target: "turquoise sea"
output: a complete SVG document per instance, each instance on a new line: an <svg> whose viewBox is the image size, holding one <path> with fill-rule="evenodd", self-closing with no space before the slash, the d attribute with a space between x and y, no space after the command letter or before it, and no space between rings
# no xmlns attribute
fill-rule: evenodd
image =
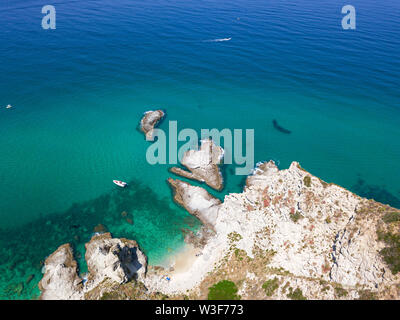
<svg viewBox="0 0 400 320"><path fill-rule="evenodd" d="M74 245L82 272L85 272L84 246L100 223L115 236L137 239L152 264L159 264L183 245L182 228L197 229L200 223L173 203L166 179L170 176L167 165L150 166L146 161L145 155L148 145L136 127L144 111L161 107L168 113L160 128L168 130L168 120L178 120L178 128L255 129L255 162L274 159L283 169L295 160L312 173L329 182L334 182L359 194L400 208L400 1L351 0L357 15L356 30L343 30L341 8L350 3L334 0L233 0L229 1L207 0L121 0L53 1L57 19L56 30L41 29L42 9L48 0L0 1L0 299L29 299L37 297L43 259L60 245L70 241ZM240 192L245 177L233 175L234 164L223 167L226 186L221 193L210 191L220 198L231 192ZM112 178L131 182L128 190L119 189L112 184ZM292 133L286 134L276 130L272 124L273 119ZM230 41L209 41L231 37Z"/></svg>

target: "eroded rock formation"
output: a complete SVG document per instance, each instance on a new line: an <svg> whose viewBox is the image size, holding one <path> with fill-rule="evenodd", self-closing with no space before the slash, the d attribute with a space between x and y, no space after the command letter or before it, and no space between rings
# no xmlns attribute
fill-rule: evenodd
<svg viewBox="0 0 400 320"><path fill-rule="evenodd" d="M98 234L93 236L89 243L85 244L86 250L85 258L88 268L88 272L87 281L83 281L78 275L77 264L73 256L72 247L68 244L62 245L51 255L46 259L44 269L44 276L40 282L39 287L42 292L41 299L59 299L63 300L76 299L84 299L87 293L97 292L96 297L101 298L103 293L108 287L122 285L132 280L140 282L143 282L146 271L147 263L146 257L140 250L136 241L124 239L113 239L110 233Z"/></svg>
<svg viewBox="0 0 400 320"><path fill-rule="evenodd" d="M221 202L210 194L204 189L200 187L193 186L188 183L184 182L180 180L174 180L169 177L168 181L174 192L174 200L179 204L185 208L188 212L194 215L201 221L206 225L212 228L216 225L216 221L218 216L218 212L219 206Z"/></svg>
<svg viewBox="0 0 400 320"><path fill-rule="evenodd" d="M221 147L216 145L212 140L202 140L200 150L189 150L185 153L181 162L189 171L189 172L180 168L176 167L171 168L170 171L178 175L188 178L204 182L211 187L217 190L221 190L223 187L223 179L219 167L223 159L224 151Z"/></svg>
<svg viewBox="0 0 400 320"><path fill-rule="evenodd" d="M153 141L153 132L155 127L158 123L164 116L165 115L163 111L161 110L157 110L155 111L149 111L145 112L143 117L140 122L140 126L141 130L145 135L147 141Z"/></svg>
<svg viewBox="0 0 400 320"><path fill-rule="evenodd" d="M39 283L39 288L42 292L41 299L48 300L48 299L61 300L73 300L80 299L82 292L82 279L78 277L77 268L77 264L73 256L73 252L71 247L68 243L61 246L45 260L44 267L44 275L42 279Z"/></svg>

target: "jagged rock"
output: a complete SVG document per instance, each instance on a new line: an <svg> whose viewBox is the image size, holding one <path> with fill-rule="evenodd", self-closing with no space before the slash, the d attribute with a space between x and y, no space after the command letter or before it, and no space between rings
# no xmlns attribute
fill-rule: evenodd
<svg viewBox="0 0 400 320"><path fill-rule="evenodd" d="M224 151L221 147L216 145L212 140L202 140L200 150L190 150L186 151L181 162L190 172L177 167L170 168L170 171L178 175L188 178L204 182L211 187L217 190L221 190L223 187L223 180L222 175L219 169L219 166L223 159Z"/></svg>
<svg viewBox="0 0 400 320"><path fill-rule="evenodd" d="M27 284L28 284L32 281L35 276L34 274L30 274L27 278L25 282Z"/></svg>
<svg viewBox="0 0 400 320"><path fill-rule="evenodd" d="M140 123L141 131L144 132L147 141L153 141L153 131L155 127L158 123L164 116L165 115L163 111L162 110L158 110L154 111L146 111Z"/></svg>
<svg viewBox="0 0 400 320"><path fill-rule="evenodd" d="M145 256L139 249L136 241L122 238L120 239L112 239L110 232L102 235L94 235L90 241L90 242L85 245L86 251L85 257L88 267L89 274L88 281L88 285L92 285L100 282L105 278L109 278L120 284L125 283L134 278L134 276L139 280L143 281L145 274L147 265L147 261Z"/></svg>
<svg viewBox="0 0 400 320"><path fill-rule="evenodd" d="M93 236L89 243L85 244L86 252L85 257L88 268L88 275L87 280L83 285L83 280L77 275L77 264L73 256L72 247L68 244L62 245L51 255L46 259L44 269L44 275L39 284L39 288L42 292L41 299L54 299L59 300L84 299L88 292L97 292L96 297L100 299L102 291L108 289L102 286L106 283L111 286L116 286L124 284L132 280L143 282L145 276L147 264L147 259L140 250L136 241L121 238L121 239L112 238L110 233L106 233Z"/></svg>
<svg viewBox="0 0 400 320"><path fill-rule="evenodd" d="M40 298L44 300L50 299L59 300L73 300L80 299L82 291L82 282L77 273L77 264L73 256L73 252L71 247L68 243L61 246L45 260L43 279L39 283L39 288L42 292Z"/></svg>
<svg viewBox="0 0 400 320"><path fill-rule="evenodd" d="M206 225L213 229L215 225L218 215L218 209L221 202L210 194L204 189L200 187L193 186L188 183L184 182L180 180L174 180L169 177L168 181L174 192L174 199L177 203L181 205L190 213L194 215L201 221Z"/></svg>

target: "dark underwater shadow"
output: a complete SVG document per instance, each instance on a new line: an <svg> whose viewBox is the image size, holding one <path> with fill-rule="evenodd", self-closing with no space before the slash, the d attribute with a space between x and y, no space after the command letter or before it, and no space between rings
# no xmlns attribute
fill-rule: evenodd
<svg viewBox="0 0 400 320"><path fill-rule="evenodd" d="M238 185L240 189L240 190L244 190L245 186L246 186L246 182L248 177L247 176L243 176L241 180Z"/></svg>
<svg viewBox="0 0 400 320"><path fill-rule="evenodd" d="M273 127L278 131L282 133L289 134L291 134L291 131L283 127L278 124L277 120L274 119L272 122L273 123Z"/></svg>
<svg viewBox="0 0 400 320"><path fill-rule="evenodd" d="M396 208L400 208L400 198L395 196L383 187L374 185L368 185L364 179L358 178L356 184L350 189L358 195L362 197L375 200L384 204L387 204L391 206Z"/></svg>

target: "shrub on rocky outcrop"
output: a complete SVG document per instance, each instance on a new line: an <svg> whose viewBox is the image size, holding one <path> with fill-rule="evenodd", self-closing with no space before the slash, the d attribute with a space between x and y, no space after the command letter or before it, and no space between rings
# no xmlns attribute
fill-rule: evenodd
<svg viewBox="0 0 400 320"><path fill-rule="evenodd" d="M289 294L288 292L287 297L293 300L307 300L307 298L303 296L301 289L297 288L294 290L290 286L289 290Z"/></svg>
<svg viewBox="0 0 400 320"><path fill-rule="evenodd" d="M357 293L359 294L359 300L376 300L377 298L375 293L369 290L361 290Z"/></svg>
<svg viewBox="0 0 400 320"><path fill-rule="evenodd" d="M311 187L311 177L309 176L305 176L303 180L305 185L308 187Z"/></svg>
<svg viewBox="0 0 400 320"><path fill-rule="evenodd" d="M223 280L209 288L208 300L240 300L240 296L236 294L238 290L234 282L226 280Z"/></svg>
<svg viewBox="0 0 400 320"><path fill-rule="evenodd" d="M389 223L396 222L400 221L400 213L398 212L389 212L385 214L382 219L385 223Z"/></svg>
<svg viewBox="0 0 400 320"><path fill-rule="evenodd" d="M343 297L347 296L348 294L347 290L344 289L339 285L334 288L335 294L336 296L340 298Z"/></svg>
<svg viewBox="0 0 400 320"><path fill-rule="evenodd" d="M390 232L384 233L379 231L378 235L378 239L385 242L388 246L379 251L391 271L395 276L400 270L400 234L394 234Z"/></svg>
<svg viewBox="0 0 400 320"><path fill-rule="evenodd" d="M273 279L271 279L265 282L262 286L267 296L272 296L272 295L279 286L279 281L276 277Z"/></svg>
<svg viewBox="0 0 400 320"><path fill-rule="evenodd" d="M290 217L292 221L296 223L296 222L302 218L304 217L297 211L296 213L292 214L290 214Z"/></svg>

